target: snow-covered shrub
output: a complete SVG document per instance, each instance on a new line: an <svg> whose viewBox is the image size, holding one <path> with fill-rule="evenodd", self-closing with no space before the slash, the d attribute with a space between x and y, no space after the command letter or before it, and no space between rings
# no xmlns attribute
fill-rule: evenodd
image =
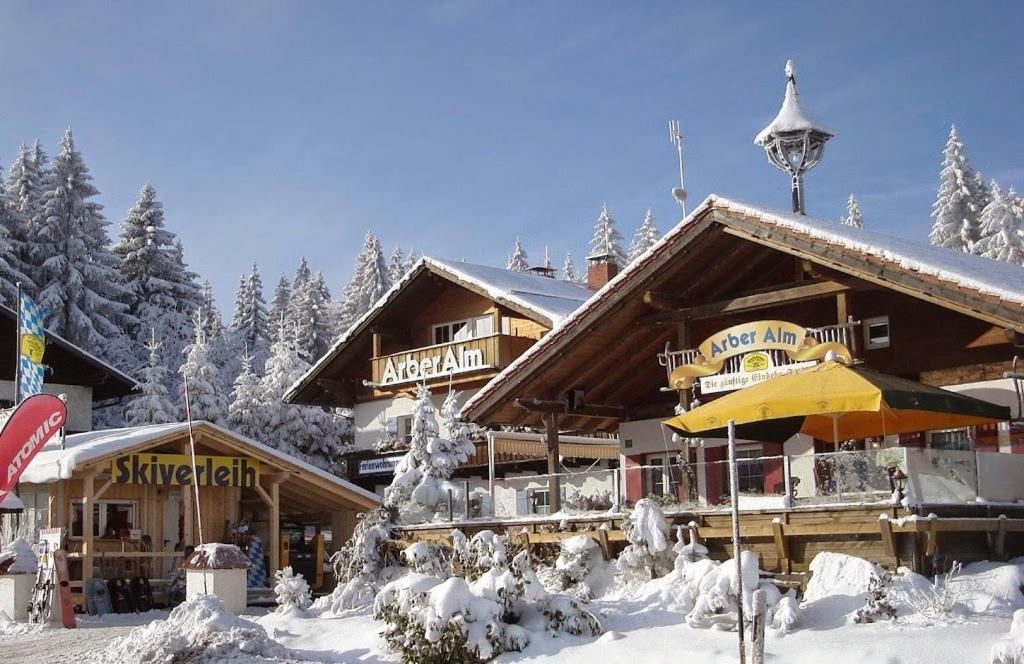
<svg viewBox="0 0 1024 664"><path fill-rule="evenodd" d="M452 574L470 580L474 580L493 567L506 565L508 560L508 538L488 530L480 531L468 540L462 532L456 529L452 534Z"/></svg>
<svg viewBox="0 0 1024 664"><path fill-rule="evenodd" d="M355 528L351 539L340 549L332 555L331 560L338 584L331 596L330 605L333 612L353 607L369 599L377 590L381 581L386 579L389 570L398 563L391 543L395 533L393 508L384 506L364 514Z"/></svg>
<svg viewBox="0 0 1024 664"><path fill-rule="evenodd" d="M870 579L867 591L868 596L864 607L857 610L853 617L855 623L870 623L885 619L894 620L897 612L889 597L892 581L891 575L885 573Z"/></svg>
<svg viewBox="0 0 1024 664"><path fill-rule="evenodd" d="M800 618L800 610L795 589L791 589L785 595L781 596L776 604L768 608L768 612L766 620L768 625L779 631L780 634L788 634L798 622Z"/></svg>
<svg viewBox="0 0 1024 664"><path fill-rule="evenodd" d="M222 662L297 660L297 654L269 638L260 625L235 616L225 609L215 595L200 595L174 609L166 620L156 620L145 626L135 628L127 635L113 641L95 656L95 662L117 662L121 664L170 664L174 662L187 662L197 664L212 664Z"/></svg>
<svg viewBox="0 0 1024 664"><path fill-rule="evenodd" d="M599 593L603 586L602 572L606 565L599 545L589 535L580 535L561 541L559 555L555 561L554 568L558 576L560 589L568 592L574 596L586 600L591 600Z"/></svg>
<svg viewBox="0 0 1024 664"><path fill-rule="evenodd" d="M451 568L451 556L445 548L435 545L431 545L418 541L411 544L402 551L401 555L402 559L411 570L418 573L444 578L448 576Z"/></svg>
<svg viewBox="0 0 1024 664"><path fill-rule="evenodd" d="M967 603L968 595L976 593L976 584L961 578L962 565L955 561L948 572L936 575L931 583L903 583L898 598L914 612L933 618L964 612L968 609Z"/></svg>
<svg viewBox="0 0 1024 664"><path fill-rule="evenodd" d="M677 541L673 548L673 550L676 555L676 560L674 567L678 569L681 565L707 559L709 552L706 546L697 541L696 524L692 523L686 528L679 526L676 530L676 537ZM689 535L689 542L686 541L684 535L687 531Z"/></svg>
<svg viewBox="0 0 1024 664"><path fill-rule="evenodd" d="M663 576L673 569L673 557L669 534L669 527L661 508L651 500L641 499L636 503L625 524L626 538L630 544L624 549L617 560L617 566L620 576L626 581L643 581Z"/></svg>
<svg viewBox="0 0 1024 664"><path fill-rule="evenodd" d="M397 464L391 485L385 490L385 503L397 508L402 521L412 523L433 518L443 497L442 482L450 478L455 468L466 461L475 452L475 448L465 435L465 429L455 425L453 415L445 410L447 425L456 429L456 437L452 440L440 438L430 390L424 384L416 387L416 400L413 410L412 434L409 450ZM447 408L451 394L445 402Z"/></svg>
<svg viewBox="0 0 1024 664"><path fill-rule="evenodd" d="M611 491L606 490L602 492L592 493L586 493L580 490L575 490L568 494L562 501L562 510L574 513L592 511L605 511L610 510L613 506L613 501Z"/></svg>
<svg viewBox="0 0 1024 664"><path fill-rule="evenodd" d="M697 591L693 608L687 616L687 621L690 626L704 628L715 626L735 627L737 622L737 612L741 599L738 592L740 577L737 573L736 559L729 559L711 570L703 569L698 582L695 577ZM742 551L740 556L742 574L743 606L749 616L751 608L751 595L760 585L759 576L760 572L756 555L749 551ZM778 600L778 591L768 598L767 606L773 606Z"/></svg>
<svg viewBox="0 0 1024 664"><path fill-rule="evenodd" d="M295 574L290 565L274 573L275 582L274 591L278 605L277 612L286 612L303 611L309 608L312 602L310 588L307 582L301 574Z"/></svg>
<svg viewBox="0 0 1024 664"><path fill-rule="evenodd" d="M1024 609L1018 609L1014 612L1008 636L1002 638L995 642L990 651L990 664L1024 664Z"/></svg>

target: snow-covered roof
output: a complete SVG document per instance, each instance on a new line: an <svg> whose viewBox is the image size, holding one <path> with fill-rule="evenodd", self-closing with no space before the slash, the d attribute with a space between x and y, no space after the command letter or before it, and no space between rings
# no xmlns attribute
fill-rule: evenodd
<svg viewBox="0 0 1024 664"><path fill-rule="evenodd" d="M291 402L311 379L330 363L340 350L366 326L367 322L378 315L424 268L475 288L496 302L508 304L532 313L554 327L593 295L593 291L580 284L523 272L519 272L460 261L454 261L423 256L379 298L377 302L332 343L331 347L286 391L282 401Z"/></svg>
<svg viewBox="0 0 1024 664"><path fill-rule="evenodd" d="M70 478L75 469L91 461L114 455L119 452L170 436L188 433L188 422L183 422L94 431L69 435L65 441L65 450L49 445L39 452L22 474L20 481L28 483L47 483ZM193 428L208 427L259 451L266 455L298 467L304 472L315 475L355 494L379 503L379 496L297 458L252 439L209 422L193 422Z"/></svg>
<svg viewBox="0 0 1024 664"><path fill-rule="evenodd" d="M783 103L777 115L755 138L755 143L762 146L770 142L773 134L807 130L815 131L832 137L833 133L815 120L803 105L793 77L792 62L788 61L786 71L788 80Z"/></svg>
<svg viewBox="0 0 1024 664"><path fill-rule="evenodd" d="M774 210L711 194L683 220L594 294L591 299L562 321L538 342L529 348L467 400L460 410L460 416L472 419L472 411L485 401L507 381L520 372L549 348L558 342L589 313L599 306L611 292L618 290L654 258L675 242L712 209L755 219L761 224L800 233L820 242L823 249L831 245L883 260L897 270L931 276L952 288L967 293L971 291L995 297L1018 306L1024 306L1024 267L918 242L904 238L793 213Z"/></svg>

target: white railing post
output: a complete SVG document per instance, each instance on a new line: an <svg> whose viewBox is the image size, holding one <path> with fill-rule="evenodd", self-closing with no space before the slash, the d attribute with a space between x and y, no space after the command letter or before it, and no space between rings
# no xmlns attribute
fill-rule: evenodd
<svg viewBox="0 0 1024 664"><path fill-rule="evenodd" d="M784 500L784 504L786 508L790 508L794 506L794 501L792 477L791 460L789 455L784 455L783 458L784 482L784 489L785 493Z"/></svg>

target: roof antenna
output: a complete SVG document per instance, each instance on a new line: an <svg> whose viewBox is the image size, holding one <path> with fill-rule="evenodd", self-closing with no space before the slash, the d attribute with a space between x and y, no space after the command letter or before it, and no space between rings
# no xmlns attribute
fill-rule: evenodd
<svg viewBox="0 0 1024 664"><path fill-rule="evenodd" d="M687 214L686 201L686 196L684 172L683 145L683 140L678 120L670 120L668 124L668 129L670 141L676 148L678 156L680 184L672 189L672 195L680 205L682 210L682 218L685 218Z"/></svg>

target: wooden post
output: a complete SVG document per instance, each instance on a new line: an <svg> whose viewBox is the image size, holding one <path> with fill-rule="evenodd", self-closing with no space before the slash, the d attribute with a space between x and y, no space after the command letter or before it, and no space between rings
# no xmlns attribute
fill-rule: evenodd
<svg viewBox="0 0 1024 664"><path fill-rule="evenodd" d="M752 597L752 607L754 615L753 619L751 632L752 650L752 664L764 664L765 626L767 613L766 608L766 592L763 590L754 590ZM741 624L740 628L742 631L743 627Z"/></svg>
<svg viewBox="0 0 1024 664"><path fill-rule="evenodd" d="M268 570L268 577L271 577L280 567L280 506L279 491L280 481L276 480L271 483L270 490L270 514L269 518L270 536L271 540L270 545L270 570Z"/></svg>
<svg viewBox="0 0 1024 664"><path fill-rule="evenodd" d="M95 551L93 531L94 527L93 508L95 504L95 480L101 469L97 467L86 471L84 478L83 513L83 542L82 546L83 562L82 579L84 587L93 576L93 564Z"/></svg>
<svg viewBox="0 0 1024 664"><path fill-rule="evenodd" d="M789 543L784 531L784 526L781 517L776 517L772 522L772 526L775 546L777 555L779 559L779 565L780 571L789 574L792 570L789 549Z"/></svg>
<svg viewBox="0 0 1024 664"><path fill-rule="evenodd" d="M196 541L195 534L194 512L195 508L194 502L194 488L190 485L181 486L181 491L183 502L184 522L182 548L189 546L194 546ZM191 455L191 448L187 440L181 444L180 453L184 455Z"/></svg>
<svg viewBox="0 0 1024 664"><path fill-rule="evenodd" d="M561 508L560 500L559 453L558 418L557 413L547 413L544 418L547 448L548 470L549 477L548 481L549 495L549 514L558 513Z"/></svg>

